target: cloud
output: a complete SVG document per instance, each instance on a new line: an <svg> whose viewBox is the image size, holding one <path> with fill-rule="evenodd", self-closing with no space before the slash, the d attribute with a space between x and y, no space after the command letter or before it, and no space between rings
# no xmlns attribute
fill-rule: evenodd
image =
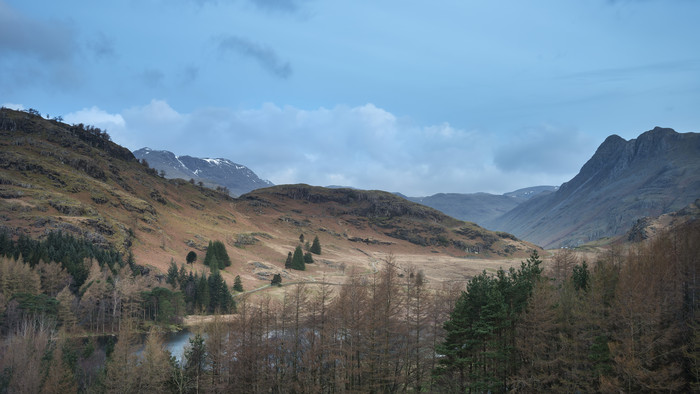
<svg viewBox="0 0 700 394"><path fill-rule="evenodd" d="M108 130L114 128L124 129L125 123L124 118L119 114L111 114L94 106L90 108L85 108L78 111L67 114L63 117L65 122L71 124L75 124L82 123L88 125L93 125Z"/></svg>
<svg viewBox="0 0 700 394"><path fill-rule="evenodd" d="M323 186L340 185L401 192L411 196L423 196L441 192L486 192L501 193L532 185L545 184L557 185L569 179L579 169L569 161L589 154L592 150L579 148L589 142L583 134L550 127L531 131L505 144L485 131L460 129L449 124L421 125L409 119L399 117L371 103L359 106L340 106L308 110L268 103L254 109L202 108L190 113L180 113L163 100L152 100L148 105L129 108L118 114L111 114L94 107L65 116L68 121L94 124L109 131L113 140L133 150L144 147L169 150L176 154L203 157L223 157L248 166L260 176L277 184L306 183ZM545 133L545 137L537 137L537 132Z"/></svg>
<svg viewBox="0 0 700 394"><path fill-rule="evenodd" d="M95 106L70 113L63 117L66 122L70 124L82 123L88 125L93 125L107 131L115 142L133 150L146 146L157 148L166 145L166 142L174 139L181 142L185 139L177 132L183 128L186 117L178 113L164 101L153 99L148 105L128 108L121 113L113 114Z"/></svg>
<svg viewBox="0 0 700 394"><path fill-rule="evenodd" d="M14 52L37 57L45 61L52 61L70 59L75 46L75 38L72 30L65 24L55 21L41 21L32 19L15 11L5 1L0 1L0 50Z"/></svg>
<svg viewBox="0 0 700 394"><path fill-rule="evenodd" d="M30 84L45 83L63 88L70 87L79 81L77 68L74 59L78 47L75 33L71 27L64 23L54 20L46 21L33 19L16 11L5 2L0 0L0 52L3 56L0 60L0 86L7 90L17 89Z"/></svg>
<svg viewBox="0 0 700 394"><path fill-rule="evenodd" d="M116 54L114 47L114 40L103 33L97 33L87 44L88 49L99 59L105 59L114 58Z"/></svg>
<svg viewBox="0 0 700 394"><path fill-rule="evenodd" d="M183 68L179 74L180 79L181 83L186 84L184 85L190 84L196 81L199 75L199 67L192 65Z"/></svg>
<svg viewBox="0 0 700 394"><path fill-rule="evenodd" d="M584 83L601 82L611 82L629 80L638 80L649 79L650 76L661 77L665 75L676 75L686 73L695 75L700 69L700 61L697 59L683 59L685 60L663 61L625 67L607 68L603 68L567 74L562 76L561 79L577 80Z"/></svg>
<svg viewBox="0 0 700 394"><path fill-rule="evenodd" d="M270 11L274 11L289 12L291 13L296 12L300 9L300 1L294 0L250 0L254 5L262 9Z"/></svg>
<svg viewBox="0 0 700 394"><path fill-rule="evenodd" d="M590 156L591 152L595 149L594 142L589 136L576 130L548 125L544 125L537 128L529 129L497 146L494 153L494 162L499 169L505 172L525 172L545 174L575 174L581 166Z"/></svg>
<svg viewBox="0 0 700 394"><path fill-rule="evenodd" d="M289 77L292 73L291 64L287 61L282 61L274 50L267 46L254 42L242 37L234 36L218 37L218 48L221 53L227 53L232 51L244 56L249 57L257 61L265 70L278 77L285 79Z"/></svg>
<svg viewBox="0 0 700 394"><path fill-rule="evenodd" d="M262 10L272 12L296 13L302 9L303 5L307 0L248 0L249 3ZM215 4L226 2L235 2L235 0L194 0L198 5L203 6L210 3Z"/></svg>

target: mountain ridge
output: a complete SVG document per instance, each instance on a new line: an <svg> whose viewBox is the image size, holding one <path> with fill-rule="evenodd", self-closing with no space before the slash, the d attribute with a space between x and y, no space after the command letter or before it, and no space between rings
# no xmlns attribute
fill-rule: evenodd
<svg viewBox="0 0 700 394"><path fill-rule="evenodd" d="M409 197L399 194L403 198L437 209L446 214L455 218L476 223L481 226L486 226L493 219L511 210L523 202L541 193L547 193L557 190L557 186L535 186L517 190L499 195L481 192L475 193L439 193L425 197Z"/></svg>
<svg viewBox="0 0 700 394"><path fill-rule="evenodd" d="M261 179L249 168L225 158L199 158L186 155L178 156L168 150L156 150L146 147L133 152L134 156L141 160L146 160L150 166L158 171L163 171L166 178L172 179L179 178L187 180L192 179L196 182L201 182L210 188L225 187L235 196L241 195L258 188L272 186L271 182Z"/></svg>
<svg viewBox="0 0 700 394"><path fill-rule="evenodd" d="M556 192L537 196L490 222L487 227L511 233L545 247L576 246L599 238L619 235L628 230L637 219L646 216L655 216L681 209L696 199L700 191L700 133L678 133L673 129L657 127L628 141L616 135L608 136L574 178L563 184Z"/></svg>

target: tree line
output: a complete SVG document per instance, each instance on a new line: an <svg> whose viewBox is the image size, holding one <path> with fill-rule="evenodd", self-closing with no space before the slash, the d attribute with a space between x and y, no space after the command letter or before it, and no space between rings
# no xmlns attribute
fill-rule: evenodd
<svg viewBox="0 0 700 394"><path fill-rule="evenodd" d="M700 390L700 339L698 334L697 273L700 255L700 225L696 224L623 250L617 246L598 256L591 266L570 250L557 251L547 271L535 252L517 268L476 275L462 291L448 287L429 289L420 270L401 268L389 257L380 270L369 275L349 275L345 284L339 287L294 285L287 288L281 299L268 297L254 299L243 297L238 304L238 313L231 323L219 320L205 328L205 336L194 338L182 363L172 365L171 376L178 376L179 392L397 392L401 391L430 392L692 392Z"/></svg>
<svg viewBox="0 0 700 394"><path fill-rule="evenodd" d="M541 275L530 260L519 270L505 274L501 271L494 277L483 274L472 279L460 297L445 326L447 334L444 342L436 348L442 356L434 375L439 386L450 392L697 392L700 388L700 316L698 308L698 268L700 264L700 223L696 222L623 251L620 246L613 246L590 266L569 249L556 252L550 270Z"/></svg>
<svg viewBox="0 0 700 394"><path fill-rule="evenodd" d="M103 319L115 304L97 302L78 316L93 331L105 330L105 324L113 324L119 338L100 354L89 343L66 339L60 334L66 328L41 318L26 319L6 331L0 346L0 391L38 391L61 386L67 391L126 392L455 392L690 392L700 390L700 349L697 272L700 258L700 224L696 223L623 250L615 246L588 264L570 250L557 251L547 271L535 252L517 268L476 275L464 287L428 285L420 269L401 267L389 256L379 271L362 275L351 273L341 287L298 285L287 287L281 297L239 297L233 320L217 319L191 340L181 361L174 361L163 347L161 332L151 330L141 357L134 358L136 320L145 316L156 321L169 310L189 308L187 303L168 298L190 285L189 274L180 276L182 266L167 275L169 293L155 288L148 291L162 303L139 292L140 302L124 293L102 293L103 289L140 280L126 264L121 275L111 276L109 267L93 263L79 291L85 299L98 299L98 294L111 294L120 299L122 311L130 311L118 322ZM0 277L16 279L0 281L4 293L23 286L20 293L41 294L59 303L32 301L37 317L54 307L61 323L74 319L61 301L70 287L48 281L50 268L29 265L5 256ZM191 305L209 308L210 303L196 302Z"/></svg>

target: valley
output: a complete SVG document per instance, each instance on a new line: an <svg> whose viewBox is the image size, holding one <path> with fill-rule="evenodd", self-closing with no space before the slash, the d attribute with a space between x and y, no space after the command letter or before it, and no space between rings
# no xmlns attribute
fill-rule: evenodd
<svg viewBox="0 0 700 394"><path fill-rule="evenodd" d="M55 385L65 392L167 392L283 391L314 392L517 390L536 392L559 388L564 391L685 390L698 382L692 366L697 357L697 284L699 225L697 135L656 128L629 142L610 136L575 178L559 187L535 187L501 195L437 195L419 200L467 212L499 228L511 228L533 243L505 231L493 231L386 191L304 185L264 185L232 198L229 188L200 180L172 178L112 141L107 133L90 125L70 125L29 112L1 109L0 118L0 391L36 392ZM162 343L164 331L180 331L185 326L191 331L178 340L183 353L175 363Z"/></svg>

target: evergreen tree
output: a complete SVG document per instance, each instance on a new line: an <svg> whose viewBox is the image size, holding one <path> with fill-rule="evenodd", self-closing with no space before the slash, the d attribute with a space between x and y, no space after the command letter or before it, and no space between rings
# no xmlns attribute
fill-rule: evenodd
<svg viewBox="0 0 700 394"><path fill-rule="evenodd" d="M319 255L321 254L321 247L320 242L318 237L317 235L314 239L312 244L309 250L312 253Z"/></svg>
<svg viewBox="0 0 700 394"><path fill-rule="evenodd" d="M224 244L220 241L210 241L207 250L203 263L208 266L212 267L212 259L216 259L218 261L217 268L224 269L231 265L231 261Z"/></svg>
<svg viewBox="0 0 700 394"><path fill-rule="evenodd" d="M171 261L166 277L166 283L170 284L174 287L177 287L177 284L179 276L179 272L175 262L171 259Z"/></svg>
<svg viewBox="0 0 700 394"><path fill-rule="evenodd" d="M275 274L274 273L273 278L271 281L271 285L276 285L281 286L282 278L280 274Z"/></svg>
<svg viewBox="0 0 700 394"><path fill-rule="evenodd" d="M539 257L535 250L526 262L522 263L519 271L512 268L507 272L500 269L495 277L488 275L485 271L468 282L466 291L461 294L449 319L444 325L447 334L443 343L437 347L437 351L445 356L440 362L438 368L434 371L444 389L448 391L506 391L509 377L519 368L517 356L515 352L515 330L517 321L533 291L534 286L539 280L541 272Z"/></svg>
<svg viewBox="0 0 700 394"><path fill-rule="evenodd" d="M226 283L219 273L217 272L211 274L208 280L209 293L210 297L208 311L213 312L227 313L235 309L234 302Z"/></svg>
<svg viewBox="0 0 700 394"><path fill-rule="evenodd" d="M233 290L237 291L238 292L242 292L244 291L240 275L236 275L235 279L234 280Z"/></svg>
<svg viewBox="0 0 700 394"><path fill-rule="evenodd" d="M185 375L187 380L195 393L199 393L202 385L203 375L204 375L208 365L207 358L207 352L204 339L201 334L196 334L194 337L189 339L189 344L186 348L184 354L185 359L184 364Z"/></svg>
<svg viewBox="0 0 700 394"><path fill-rule="evenodd" d="M187 280L187 276L188 274L183 264L182 263L178 272L178 282L180 289L180 290L184 290Z"/></svg>
<svg viewBox="0 0 700 394"><path fill-rule="evenodd" d="M587 264L584 260L581 265L574 266L572 275L572 279L574 286L576 290L580 290L587 291L589 287L590 279L590 275L588 269Z"/></svg>
<svg viewBox="0 0 700 394"><path fill-rule="evenodd" d="M313 257L312 257L311 253L308 252L304 254L304 263L306 264L310 264L314 263Z"/></svg>
<svg viewBox="0 0 700 394"><path fill-rule="evenodd" d="M297 246L293 255L292 259L291 268L297 270L305 270L305 265L304 261L303 252L300 246Z"/></svg>
<svg viewBox="0 0 700 394"><path fill-rule="evenodd" d="M292 261L293 259L292 252L289 252L287 256L287 258L285 262L285 268L287 269L291 269L292 267Z"/></svg>
<svg viewBox="0 0 700 394"><path fill-rule="evenodd" d="M196 311L204 311L208 308L210 301L210 297L208 281L205 273L203 273L201 277L198 278L196 289L196 296L194 306Z"/></svg>

